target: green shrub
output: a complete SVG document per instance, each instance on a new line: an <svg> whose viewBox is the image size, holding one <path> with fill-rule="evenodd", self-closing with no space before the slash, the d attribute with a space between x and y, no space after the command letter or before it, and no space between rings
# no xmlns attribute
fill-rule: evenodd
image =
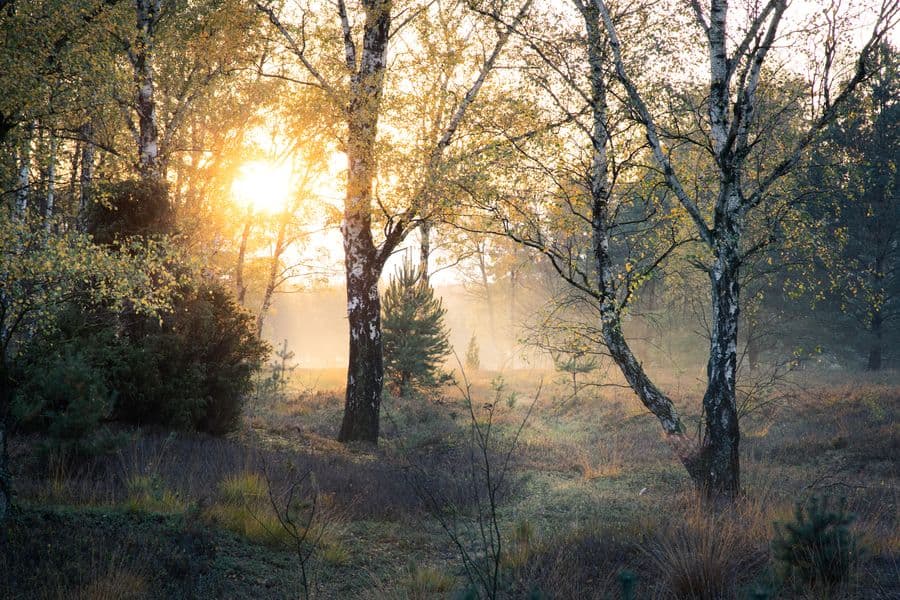
<svg viewBox="0 0 900 600"><path fill-rule="evenodd" d="M432 387L447 381L449 377L440 367L451 351L444 322L445 311L439 298L435 298L433 289L407 259L391 280L383 298L382 329L383 333L385 374L400 396L404 396L413 386Z"/></svg>
<svg viewBox="0 0 900 600"><path fill-rule="evenodd" d="M778 575L787 582L832 586L848 579L857 555L857 542L849 527L855 519L854 515L847 512L845 499L840 500L837 507L832 511L828 497L811 498L805 508L801 502L797 502L794 522L776 525L776 535L772 548Z"/></svg>
<svg viewBox="0 0 900 600"><path fill-rule="evenodd" d="M71 305L63 314L54 333L32 340L18 378L15 413L21 428L49 433L47 444L60 450L90 453L105 449L110 439L101 423L112 419L135 424L197 430L219 435L237 427L244 396L251 390L253 374L267 354L268 345L256 339L252 319L220 285L205 285L182 291L182 296L174 301L174 310L157 318L118 314L101 308Z"/></svg>
<svg viewBox="0 0 900 600"><path fill-rule="evenodd" d="M115 239L140 235L144 236L168 233L173 229L174 216L168 197L168 185L164 182L152 180L127 180L106 184L97 189L97 200L89 206L86 221L87 229L97 243L106 244L112 243Z"/></svg>
<svg viewBox="0 0 900 600"><path fill-rule="evenodd" d="M194 290L189 290L175 305L173 312L163 316L162 322L150 319L140 319L129 324L123 359L114 381L118 394L114 415L120 420L140 424L155 424L220 434L233 430L237 426L244 398L252 386L252 376L268 353L268 345L255 337L252 319L220 285L203 285Z"/></svg>
<svg viewBox="0 0 900 600"><path fill-rule="evenodd" d="M19 427L27 430L47 432L43 442L44 451L58 456L93 455L113 450L117 439L102 423L111 415L114 397L108 387L98 354L98 348L88 345L78 347L72 343L55 348L43 345L41 354L34 352L25 362L21 383L17 388L13 403L13 415Z"/></svg>

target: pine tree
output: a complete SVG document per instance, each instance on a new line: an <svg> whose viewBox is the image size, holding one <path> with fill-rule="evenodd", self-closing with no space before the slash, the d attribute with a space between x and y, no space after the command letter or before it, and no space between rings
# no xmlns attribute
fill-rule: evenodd
<svg viewBox="0 0 900 600"><path fill-rule="evenodd" d="M386 376L402 398L412 386L424 387L437 385L447 380L448 376L441 368L442 361L451 351L444 320L445 312L440 299L435 298L432 288L408 259L392 278L382 300L383 316L384 363Z"/></svg>

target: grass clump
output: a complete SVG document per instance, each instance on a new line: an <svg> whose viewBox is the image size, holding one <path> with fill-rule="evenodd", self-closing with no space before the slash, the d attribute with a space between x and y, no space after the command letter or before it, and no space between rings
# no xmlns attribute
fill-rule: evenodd
<svg viewBox="0 0 900 600"><path fill-rule="evenodd" d="M243 473L230 476L223 480L219 487L218 500L204 511L205 516L212 523L252 541L270 546L279 546L289 543L289 539L271 508L266 481L259 475L254 473Z"/></svg>
<svg viewBox="0 0 900 600"><path fill-rule="evenodd" d="M679 512L673 511L674 524L662 527L641 547L650 564L649 579L655 583L659 598L692 598L700 600L716 600L735 597L735 592L765 565L767 558L767 528L763 526L767 513L757 502L737 501L732 506L718 510L703 503L702 499L691 494L684 499L687 503Z"/></svg>
<svg viewBox="0 0 900 600"><path fill-rule="evenodd" d="M153 512L170 514L184 512L186 504L178 494L168 489L162 479L155 475L135 475L130 477L126 483L127 497L124 504L126 509L132 512Z"/></svg>
<svg viewBox="0 0 900 600"><path fill-rule="evenodd" d="M526 519L521 519L516 523L509 540L509 549L504 553L503 560L504 567L511 568L519 568L526 564L531 556L535 552L536 539L534 528L530 521Z"/></svg>
<svg viewBox="0 0 900 600"><path fill-rule="evenodd" d="M435 594L445 594L453 590L456 583L455 578L443 571L433 567L411 565L408 569L408 573L404 581L404 585L407 596L410 600L433 598Z"/></svg>
<svg viewBox="0 0 900 600"><path fill-rule="evenodd" d="M115 569L95 579L85 587L76 598L80 600L138 600L147 597L147 583L142 577L123 569Z"/></svg>

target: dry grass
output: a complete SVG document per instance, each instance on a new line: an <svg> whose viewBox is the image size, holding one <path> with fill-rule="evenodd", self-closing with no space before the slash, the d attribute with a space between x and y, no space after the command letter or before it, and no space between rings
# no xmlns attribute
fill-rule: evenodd
<svg viewBox="0 0 900 600"><path fill-rule="evenodd" d="M407 575L403 578L402 585L407 600L424 600L433 598L437 595L448 594L456 585L456 579L439 569L427 566L411 566L407 569Z"/></svg>
<svg viewBox="0 0 900 600"><path fill-rule="evenodd" d="M626 568L638 573L638 598L732 598L768 578L773 522L790 520L795 501L822 494L847 497L851 510L859 516L854 528L866 551L853 584L838 592L849 598L900 598L900 526L897 457L900 453L900 387L889 382L815 380L811 373L788 404L778 404L742 419L742 478L746 495L729 509L707 510L687 488L686 477L660 437L658 425L626 390L600 389L563 416L541 404L523 435L521 452L514 458L516 491L504 497L505 570L514 581L514 597L527 597L534 588L559 598L619 598L618 572ZM377 597L402 598L440 597L459 587L452 550L438 532L424 530L428 512L409 484L408 463L465 520L472 489L464 484L469 462L463 448L467 431L464 406L451 394L437 402L421 398L385 401L384 442L380 448L348 447L333 441L342 408L339 395L307 391L288 394L287 400L252 412L243 431L228 439L146 432L134 435L118 455L77 464L62 461L41 466L29 460L28 445L14 448L19 496L34 503L128 507L135 511L160 513L199 512L205 524L232 531L263 553L284 545L261 474L265 466L275 486L283 486L295 472L312 471L323 502L323 519L338 525L320 541L319 556L339 573L327 585L338 589L357 572L370 572L379 583ZM521 380L506 376L522 401L498 409L497 428L510 428L519 422L539 377L532 372ZM694 384L683 384L675 395L688 423L696 413L701 395ZM121 564L121 577L111 568L100 569L89 581L101 588L107 574L112 583L142 574ZM475 382L476 398L491 399L490 372ZM423 566L403 568L410 556L422 554ZM74 598L87 588L83 581L67 588Z"/></svg>
<svg viewBox="0 0 900 600"><path fill-rule="evenodd" d="M741 500L734 506L717 510L710 507L704 507L702 499L688 496L667 513L668 524L661 526L650 540L641 545L652 569L655 597L706 600L717 600L736 596L736 590L756 574L768 562L771 519L772 513L758 501Z"/></svg>
<svg viewBox="0 0 900 600"><path fill-rule="evenodd" d="M171 514L184 512L187 506L186 502L179 494L168 489L160 477L155 475L134 475L129 478L126 485L128 494L123 504L127 510L135 512L150 512Z"/></svg>
<svg viewBox="0 0 900 600"><path fill-rule="evenodd" d="M86 586L75 597L81 600L139 600L148 596L147 582L141 577L123 569L116 569L108 572L99 577ZM64 594L61 598L72 598L68 594Z"/></svg>

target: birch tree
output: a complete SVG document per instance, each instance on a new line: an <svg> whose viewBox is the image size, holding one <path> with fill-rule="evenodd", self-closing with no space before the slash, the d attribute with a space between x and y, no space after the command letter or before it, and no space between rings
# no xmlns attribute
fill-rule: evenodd
<svg viewBox="0 0 900 600"><path fill-rule="evenodd" d="M549 314L553 325L541 324L542 331L562 332L574 345L589 349L592 357L604 353L612 359L646 408L656 417L671 444L692 477L699 478L696 454L675 404L649 377L625 336L622 323L643 282L653 275L673 252L692 239L684 234L678 216L661 209L641 186L647 175L636 171L635 159L642 147L634 143L621 109L610 105L608 59L609 47L601 25L599 9L591 0L572 0L574 20L554 21L555 15L546 15L522 32L529 49L524 59L535 92L548 113L547 121L567 124L531 144L515 144L520 169L535 173L536 180L519 181L517 188L484 197L471 193L476 205L493 213L501 228L495 231L541 253L555 272L570 285L571 293L556 298ZM564 313L577 313L577 323L562 322ZM619 183L620 178L638 181L630 186Z"/></svg>
<svg viewBox="0 0 900 600"><path fill-rule="evenodd" d="M398 7L390 0L361 0L356 13L342 0L337 0L332 18L340 25L335 31L343 54L340 58L324 55L312 47L307 20L312 21L316 8L301 8L300 25L290 25L272 3L257 2L257 8L264 13L307 78L300 83L320 88L341 120L340 144L347 156L347 177L341 229L344 247L349 331L349 358L344 413L338 440L377 442L384 376L379 279L387 260L411 230L417 226L425 210L424 198L431 182L429 178L420 179L416 188L395 204L403 207L385 216L384 233L377 241L373 227L373 206L385 207L375 185L379 175L378 157L381 152L379 126L383 116L390 49L410 24L428 10L441 10L441 4L427 3ZM511 27L498 32L466 83L447 92L454 99L446 112L450 117L440 126L440 134L425 154L429 157L426 163L435 167L440 164L509 38ZM513 22L517 22L529 9L532 0L527 0L512 12Z"/></svg>
<svg viewBox="0 0 900 600"><path fill-rule="evenodd" d="M735 396L736 382L741 266L748 251L743 235L749 215L766 200L774 185L797 166L807 148L816 140L821 130L835 118L838 109L869 75L868 65L871 54L897 20L898 5L888 0L880 4L871 33L858 52L851 71L842 78L839 65L842 49L839 23L847 17L836 2L825 10L821 39L804 40L821 43L820 57L810 74L810 94L814 100L808 126L798 141L761 176L750 177L750 156L761 137L773 133L760 126L759 101L760 91L768 82L765 65L772 61L773 48L784 40L780 34L789 3L785 0L773 0L747 7L746 22L729 26L729 19L739 13L725 0L710 0L708 5L692 0L691 5L695 23L705 40L708 64L706 114L700 126L719 179L711 211L704 211L700 199L690 194L683 183L686 175L674 164L662 130L647 101L626 68L623 44L606 0L595 0L609 41L617 77L626 90L629 103L643 127L652 152L670 190L694 224L694 230L712 257L707 265L711 295L711 329L706 390L703 399L703 435L691 469L698 483L713 496L734 496L740 489L739 441L740 434ZM636 390L653 389L644 377L629 382Z"/></svg>

